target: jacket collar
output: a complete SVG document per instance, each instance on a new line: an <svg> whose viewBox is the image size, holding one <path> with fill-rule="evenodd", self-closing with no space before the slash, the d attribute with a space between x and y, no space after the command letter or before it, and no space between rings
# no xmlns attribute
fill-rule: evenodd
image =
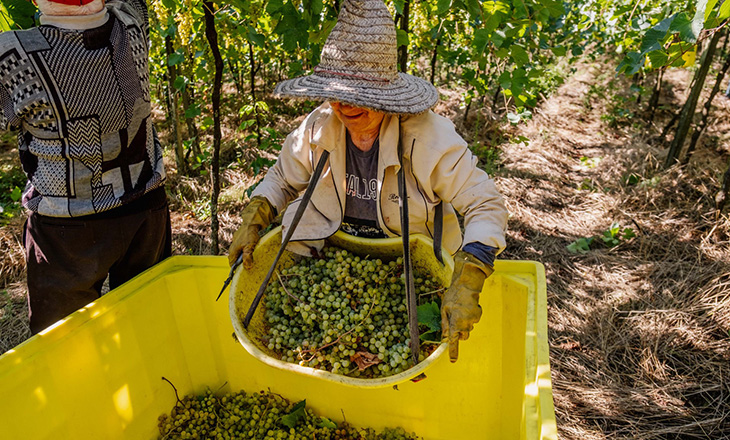
<svg viewBox="0 0 730 440"><path fill-rule="evenodd" d="M319 147L331 152L336 149L345 147L345 129L344 125L334 113L327 102L321 106L322 112L322 116L313 121L310 131L311 135L310 142L312 148ZM380 130L380 160L386 167L395 166L396 170L400 167L400 163L398 159L397 148L400 135L400 123L398 115L387 114L384 118Z"/></svg>

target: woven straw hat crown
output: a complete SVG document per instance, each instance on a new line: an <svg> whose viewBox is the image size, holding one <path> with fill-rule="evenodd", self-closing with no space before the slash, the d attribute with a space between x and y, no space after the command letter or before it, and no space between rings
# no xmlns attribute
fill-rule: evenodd
<svg viewBox="0 0 730 440"><path fill-rule="evenodd" d="M395 80L397 76L397 36L393 20L381 0L362 1L347 1L343 6L337 22L323 47L320 64L315 71L323 73L341 73L345 75L360 76L381 80Z"/></svg>
<svg viewBox="0 0 730 440"><path fill-rule="evenodd" d="M274 89L277 96L333 100L389 113L415 114L427 111L438 101L438 93L433 85L426 81L397 71L397 39L394 21L382 0L344 0L337 22L324 44L320 63L311 75L282 82Z"/></svg>

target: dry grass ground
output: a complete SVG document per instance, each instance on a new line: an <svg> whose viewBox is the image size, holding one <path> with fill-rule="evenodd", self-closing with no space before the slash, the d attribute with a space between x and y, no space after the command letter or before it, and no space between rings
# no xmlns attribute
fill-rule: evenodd
<svg viewBox="0 0 730 440"><path fill-rule="evenodd" d="M654 141L669 113L660 109L656 125L645 126L632 99L616 100L629 85L614 77L612 67L599 63L583 66L536 111L532 121L512 129L490 120L488 112L473 109L468 122L463 125L456 92L446 91L437 111L453 118L469 140L479 127L481 143L523 135L530 143L501 143L501 168L494 175L511 211L507 249L501 258L538 260L545 264L548 279L549 341L556 412L560 439L730 439L730 220L726 214L716 220L712 201L730 154L729 103L718 96L714 112L717 122L710 128L692 161L684 168L660 169L665 149ZM23 283L23 256L19 240L22 217L0 229L0 245L4 250L0 264L0 353L28 338ZM180 177L169 160L170 177L168 186L173 214L174 253L179 254L210 254L209 222L202 213L209 194L206 179ZM240 219L244 191L257 177L243 167L225 169L221 209L221 248L223 253ZM637 235L611 248L598 245L582 255L570 252L565 246L578 239L599 236L615 222L632 229ZM670 72L661 105L671 109L683 101L688 72ZM277 126L284 133L297 122L280 117ZM637 176L630 185L624 179L631 174ZM238 142L229 132L228 146ZM632 111L630 115L618 112L619 107Z"/></svg>
<svg viewBox="0 0 730 440"><path fill-rule="evenodd" d="M605 66L584 66L540 108L533 120L518 132L530 139L529 145L504 145L504 164L496 180L506 196L511 214L507 258L534 259L545 263L548 278L549 334L554 396L559 431L561 439L730 439L730 222L727 215L715 221L712 196L717 192L730 147L724 125L715 125L687 168L661 171L664 149L650 145L658 129L628 122L610 127L612 75L605 75ZM599 246L582 255L569 252L565 246L582 237L600 236L614 222L634 230L637 236L611 248ZM689 82L686 72L670 74L673 93L662 98L667 107L682 105L683 86ZM715 114L727 120L727 102L720 96ZM633 173L638 176L638 184L625 184L625 177Z"/></svg>

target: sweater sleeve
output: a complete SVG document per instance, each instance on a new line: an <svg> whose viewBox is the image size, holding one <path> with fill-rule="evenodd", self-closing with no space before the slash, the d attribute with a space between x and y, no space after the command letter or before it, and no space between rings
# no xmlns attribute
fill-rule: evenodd
<svg viewBox="0 0 730 440"><path fill-rule="evenodd" d="M14 108L13 101L10 95L4 85L0 84L0 130L4 130L16 128L20 125L20 120L15 113Z"/></svg>
<svg viewBox="0 0 730 440"><path fill-rule="evenodd" d="M499 250L490 246L485 245L479 242L472 242L463 246L462 250L469 253L473 255L485 264L489 266L490 268L494 268L494 263L496 252Z"/></svg>
<svg viewBox="0 0 730 440"><path fill-rule="evenodd" d="M149 15L147 1L145 0L118 0L115 2L125 6L125 11L133 13L140 25L148 40L149 38Z"/></svg>

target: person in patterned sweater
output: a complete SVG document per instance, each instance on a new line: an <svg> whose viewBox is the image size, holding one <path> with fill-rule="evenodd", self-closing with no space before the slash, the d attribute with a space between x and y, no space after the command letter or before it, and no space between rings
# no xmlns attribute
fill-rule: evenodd
<svg viewBox="0 0 730 440"><path fill-rule="evenodd" d="M148 14L145 0L104 1L100 0L35 0L40 12L40 25L32 29L0 33L0 129L17 130L20 159L28 180L21 203L30 213L25 224L23 238L26 255L30 328L34 334L99 297L106 277L112 289L172 254L170 220L164 184L163 152L151 120L148 60Z"/></svg>

